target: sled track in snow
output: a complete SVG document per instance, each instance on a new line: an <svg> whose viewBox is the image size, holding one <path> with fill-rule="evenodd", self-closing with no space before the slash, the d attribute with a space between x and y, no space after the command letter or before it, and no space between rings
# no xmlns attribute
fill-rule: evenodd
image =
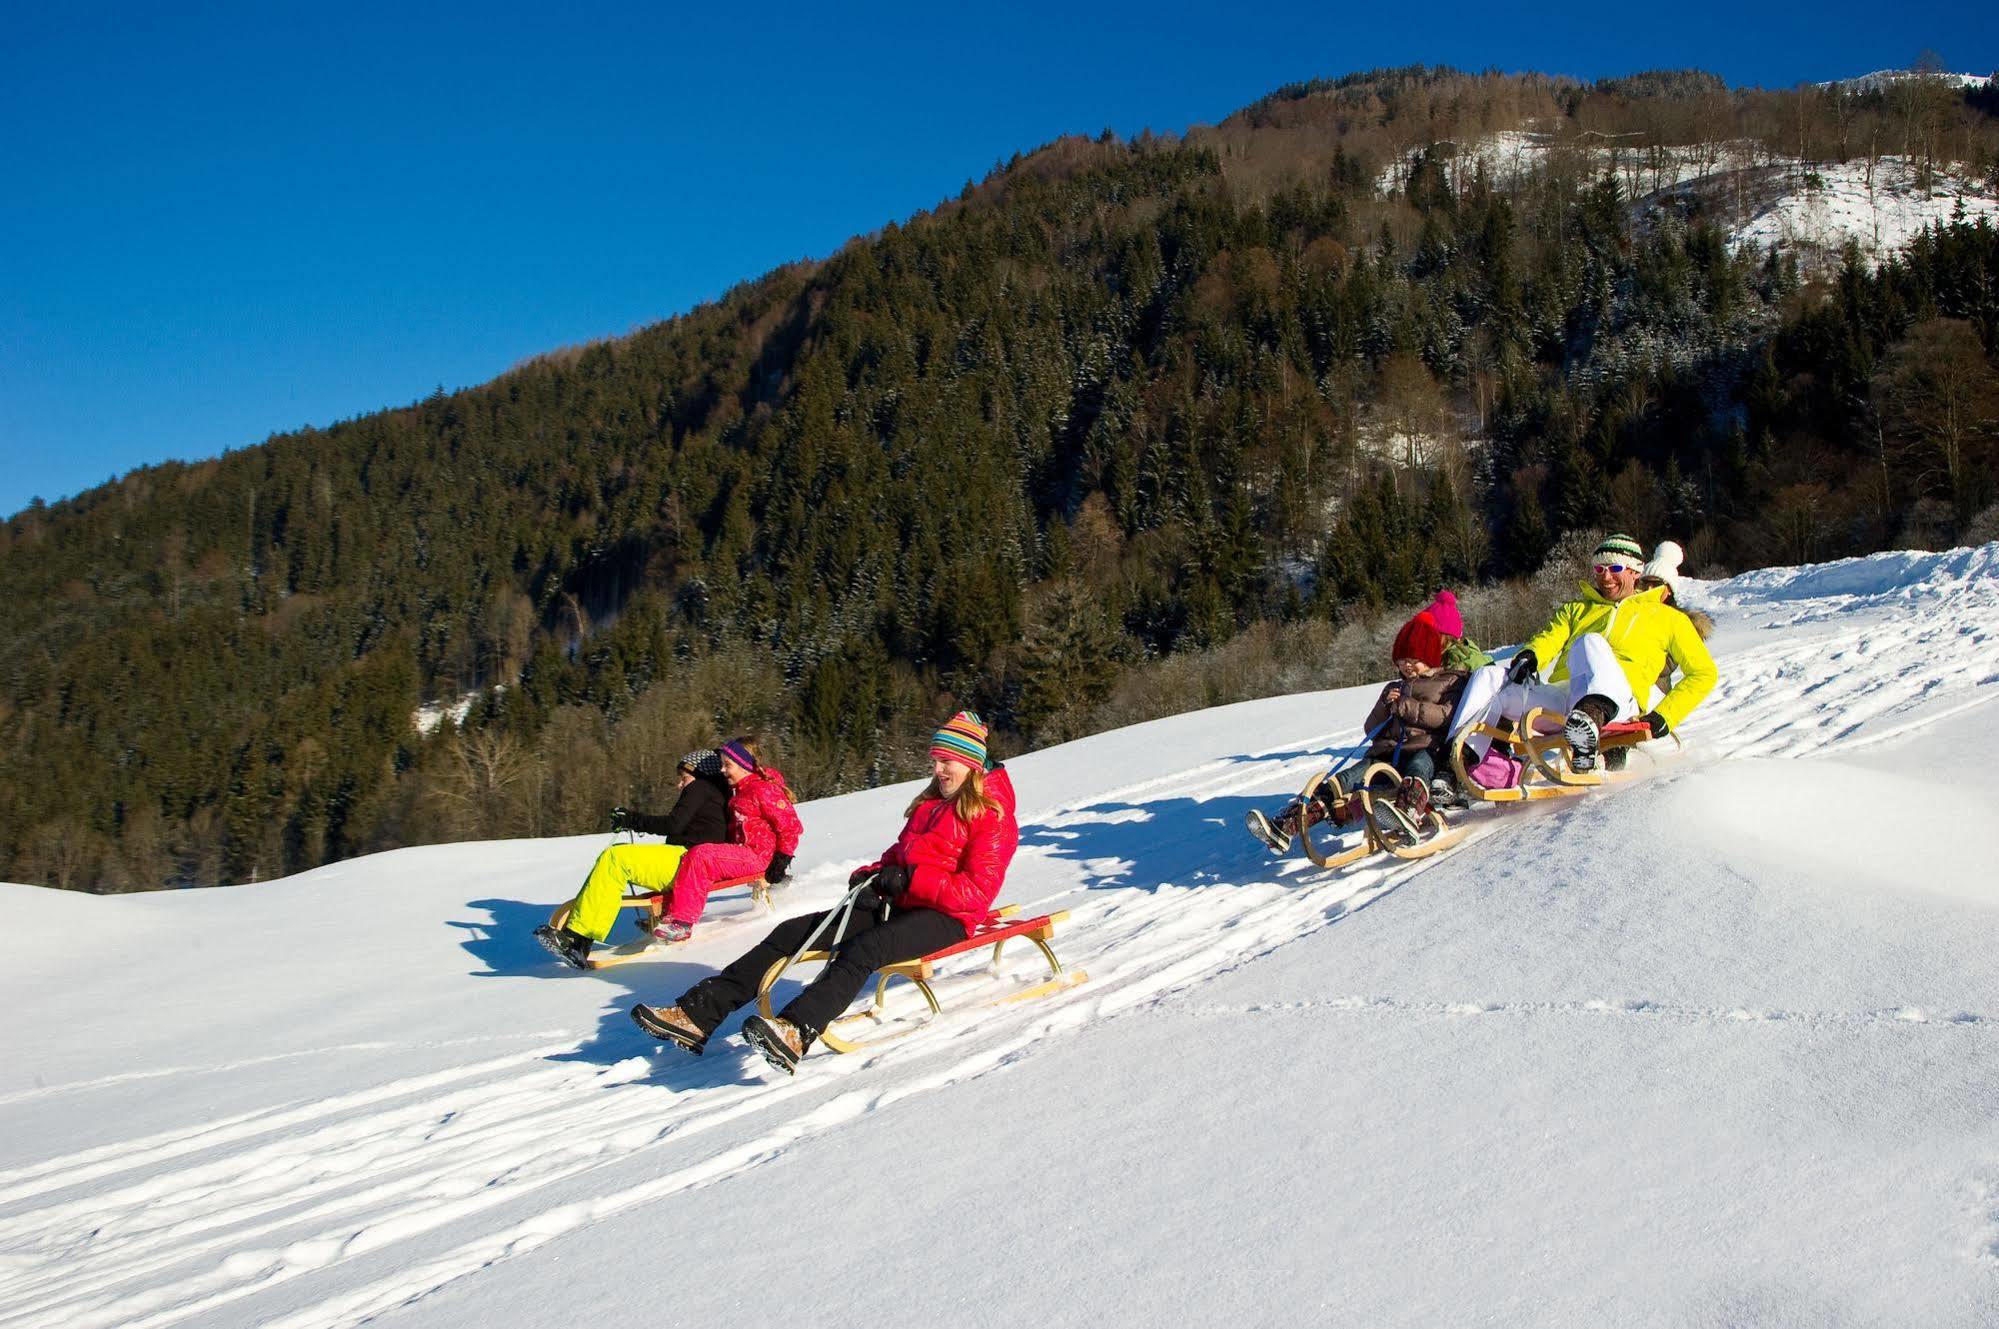
<svg viewBox="0 0 1999 1329"><path fill-rule="evenodd" d="M1324 759L1284 754L1341 748L1359 736L1350 730L1305 735L1278 752L1201 763L1106 790L1082 802L1024 812L1020 864L1078 875L1086 884L1021 902L1028 910L1069 909L1057 948L1091 982L1052 1001L945 1017L900 1042L852 1057L816 1056L796 1081L693 1082L691 1064L669 1049L605 1063L556 1059L582 1044L573 1036L312 1102L276 1104L0 1172L0 1329L60 1324L69 1329L149 1329L222 1316L298 1329L357 1324L602 1219L742 1174L889 1105L975 1078L1031 1054L1041 1039L1144 1007L1328 926L1386 896L1430 865L1382 858L1330 878L1265 857L1231 818L1199 815L1208 800L1294 792ZM1994 637L1992 595L1941 596L1931 612L1814 632L1806 615L1791 632L1724 658L1725 678L1690 735L1692 763L1744 756L1785 758L1886 739L1937 718L1935 689L1947 687L1957 710L1999 697L1999 674L1967 660L1941 670L1915 668L1943 640ZM1838 1012L1677 1008L1639 1000L1543 1003L1415 1002L1360 996L1325 1002L1173 1009L1182 1017L1611 1018L1703 1023L1835 1024L1979 1037L1999 1026L1993 1014L1896 1009ZM1473 858L1502 818L1566 816L1562 803L1472 814L1474 835L1440 862ZM1989 1240L1980 1258L1999 1265L1999 1181L1982 1198ZM718 1042L701 1065L756 1059L732 1039ZM711 1146L706 1137L740 1123L748 1136ZM11 1095L1 1103L89 1087L89 1083ZM344 1266L325 1290L306 1280Z"/></svg>
<svg viewBox="0 0 1999 1329"><path fill-rule="evenodd" d="M426 1235L493 1215L494 1231L277 1322L297 1327L356 1323L592 1221L760 1166L797 1143L885 1105L986 1073L1049 1034L1129 1009L1296 939L1377 897L1413 867L1395 862L1349 874L1329 889L1304 890L1269 879L1232 887L1226 921L1199 907L1203 882L1235 876L1260 853L1231 828L1199 823L1154 829L1163 856L1190 868L1188 884L1162 883L1148 890L1076 890L1028 904L1072 910L1061 944L1065 960L1092 970L1092 982L1060 1001L946 1019L871 1055L816 1058L800 1080L672 1088L683 1067L671 1050L606 1066L549 1060L578 1046L574 1039L383 1084L339 1098L254 1111L177 1132L109 1145L0 1175L0 1327L61 1323L78 1329L165 1326L203 1317L329 1267L406 1247ZM759 1112L779 1118L752 1140L632 1185L617 1186L651 1147L684 1143ZM1189 798L1269 781L1269 771L1207 765L1151 787ZM594 1183L605 1194L554 1202L523 1219L498 1219L567 1182ZM728 1040L705 1059L750 1055ZM1051 815L1050 822L1094 816L1086 806ZM897 1073L889 1082L872 1073L886 1059Z"/></svg>

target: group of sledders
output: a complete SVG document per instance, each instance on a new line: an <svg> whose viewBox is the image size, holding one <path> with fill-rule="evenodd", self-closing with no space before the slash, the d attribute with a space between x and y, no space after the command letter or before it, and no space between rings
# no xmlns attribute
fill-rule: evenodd
<svg viewBox="0 0 1999 1329"><path fill-rule="evenodd" d="M751 1015L741 1034L773 1067L789 1072L878 970L963 942L986 920L1019 840L1012 783L1004 767L990 761L987 726L976 713L961 710L931 737L931 780L907 808L905 827L880 858L853 871L843 908L788 918L742 956L664 1006L636 1005L631 1018L648 1033L698 1055L725 1018L757 999L765 974L808 942L831 954L820 974L773 1018ZM668 844L615 844L599 855L562 924L537 929L542 944L568 964L588 968L591 946L606 939L630 884L665 895L665 910L651 931L662 942L686 941L716 883L759 873L768 884L784 881L803 830L782 773L760 760L753 739L739 738L681 759L679 801L667 817L654 818L614 809L613 828L665 835Z"/></svg>
<svg viewBox="0 0 1999 1329"><path fill-rule="evenodd" d="M1642 721L1655 739L1675 730L1715 686L1719 674L1704 641L1709 620L1677 603L1681 547L1664 541L1647 561L1637 540L1619 533L1605 538L1592 553L1589 580L1506 663L1496 663L1467 638L1455 597L1446 589L1401 628L1390 649L1396 676L1385 686L1365 722L1369 742L1364 759L1320 782L1309 799L1295 799L1273 814L1252 811L1246 820L1252 833L1280 854L1307 828L1329 821L1336 827L1357 824L1368 815L1357 785L1374 763L1388 763L1402 776L1398 789L1369 791L1398 826L1420 825L1435 807L1463 807L1470 792L1460 788L1447 757L1457 736L1468 731L1465 775L1486 791L1515 785L1521 778L1521 761L1482 729L1511 726L1536 709L1563 716L1570 770L1580 775L1597 771L1602 731L1609 725ZM1618 747L1601 753L1604 769L1620 769L1630 749ZM1388 837L1398 833L1377 811L1377 823Z"/></svg>
<svg viewBox="0 0 1999 1329"><path fill-rule="evenodd" d="M1390 650L1396 677L1385 686L1367 719L1367 760L1320 782L1310 799L1295 800L1275 814L1249 813L1250 829L1280 853L1304 830L1325 821L1350 825L1366 815L1357 773L1384 761L1400 776L1398 787L1369 794L1417 825L1437 806L1461 806L1466 800L1446 759L1455 736L1473 727L1515 722L1535 709L1563 715L1572 771L1595 770L1603 727L1639 719L1659 738L1677 727L1715 685L1718 673L1703 640L1706 619L1676 605L1680 547L1663 543L1649 562L1631 538L1617 534L1594 550L1590 581L1503 665L1468 640L1454 595L1445 590L1400 629ZM1007 770L990 759L987 726L977 714L961 710L932 735L930 781L909 805L901 833L877 860L853 871L842 907L787 919L738 959L663 1006L636 1005L631 1017L646 1033L698 1055L728 1016L756 1000L772 967L811 946L829 955L823 970L778 1014L746 1019L741 1034L772 1065L789 1073L877 971L964 943L987 918L1019 841L1014 792ZM681 759L679 801L663 818L614 808L612 828L662 836L664 843L618 843L601 852L569 908L536 935L555 956L578 968L591 968L591 947L605 940L633 886L662 900L651 934L665 943L687 940L718 883L784 881L803 830L783 773L761 760L754 739L741 737ZM1466 743L1467 777L1489 790L1518 781L1520 761L1481 733ZM1615 747L1603 755L1608 766L1626 754Z"/></svg>

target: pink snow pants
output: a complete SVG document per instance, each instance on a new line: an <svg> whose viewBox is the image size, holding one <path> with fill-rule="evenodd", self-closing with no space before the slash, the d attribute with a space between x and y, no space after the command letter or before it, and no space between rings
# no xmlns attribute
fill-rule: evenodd
<svg viewBox="0 0 1999 1329"><path fill-rule="evenodd" d="M716 882L762 873L769 864L769 856L747 846L735 844L710 843L695 846L688 850L673 881L671 900L666 917L692 926L700 918L710 891Z"/></svg>

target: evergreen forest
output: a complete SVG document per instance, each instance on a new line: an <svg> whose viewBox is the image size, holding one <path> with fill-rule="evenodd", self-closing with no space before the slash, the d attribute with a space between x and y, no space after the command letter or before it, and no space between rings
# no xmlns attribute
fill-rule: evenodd
<svg viewBox="0 0 1999 1329"><path fill-rule="evenodd" d="M541 355L486 384L185 464L158 464L0 524L0 878L97 892L254 881L401 844L601 831L611 803L664 808L681 751L756 732L802 798L913 777L935 722L960 705L985 713L1002 756L1180 708L1383 676L1385 634L1441 584L1465 589L1473 634L1505 641L1574 581L1576 542L1607 528L1685 544L1694 574L1999 537L1999 230L1961 219L1935 224L1887 259L1729 245L1732 225L1829 162L1999 194L1999 91L1919 76L1861 88L1735 89L1690 70L1599 82L1411 67L1296 85L1185 135L1069 137L1016 157L935 208L632 335ZM1528 166L1502 174L1466 147L1500 133L1532 141ZM1705 157L1722 188L1679 187L1672 170Z"/></svg>

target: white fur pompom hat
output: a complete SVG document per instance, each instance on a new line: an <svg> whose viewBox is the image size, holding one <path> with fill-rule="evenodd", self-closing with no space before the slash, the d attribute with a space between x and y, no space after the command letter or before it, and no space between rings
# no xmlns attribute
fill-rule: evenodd
<svg viewBox="0 0 1999 1329"><path fill-rule="evenodd" d="M1644 565L1641 575L1657 577L1667 583L1676 599L1680 593L1680 569L1684 559L1684 551L1680 545L1671 541L1663 541L1655 548L1652 558Z"/></svg>

